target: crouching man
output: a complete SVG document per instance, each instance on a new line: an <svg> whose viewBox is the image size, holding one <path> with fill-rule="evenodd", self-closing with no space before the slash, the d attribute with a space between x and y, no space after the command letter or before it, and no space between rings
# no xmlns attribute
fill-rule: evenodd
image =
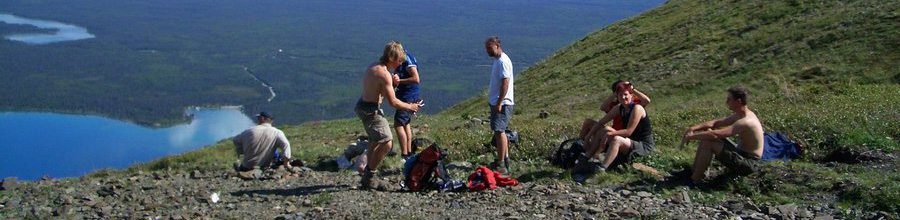
<svg viewBox="0 0 900 220"><path fill-rule="evenodd" d="M276 162L276 149L280 149L282 156L280 163L284 165L286 169L291 170L291 149L290 144L283 131L272 126L273 119L272 115L266 112L262 112L256 115L257 125L241 133L233 138L233 142L235 146L238 155L244 154L241 162L235 164L234 168L238 172L238 176L242 178L254 178L251 174L245 173L249 171L267 168Z"/></svg>
<svg viewBox="0 0 900 220"><path fill-rule="evenodd" d="M748 90L742 87L736 86L727 90L728 94L725 104L734 113L727 117L698 124L687 129L683 137L682 146L692 140L700 140L693 165L691 179L693 185L705 179L705 172L711 163L711 158L714 154L716 159L732 172L741 175L745 175L755 172L758 168L760 159L764 149L763 128L755 113L747 106L748 100ZM725 137L737 136L738 144L732 142Z"/></svg>

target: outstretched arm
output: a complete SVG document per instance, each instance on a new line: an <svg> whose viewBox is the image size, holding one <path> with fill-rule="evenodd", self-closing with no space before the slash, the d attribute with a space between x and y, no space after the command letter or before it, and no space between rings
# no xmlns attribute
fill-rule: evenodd
<svg viewBox="0 0 900 220"><path fill-rule="evenodd" d="M392 84L392 80L389 73L385 70L382 70L377 73L378 74L378 78L382 92L390 105L398 109L407 110L415 112L418 111L419 105L417 104L413 104L405 103L396 98Z"/></svg>
<svg viewBox="0 0 900 220"><path fill-rule="evenodd" d="M719 139L723 137L732 136L735 132L731 125L732 125L737 121L738 117L737 115L731 115L731 116L715 120L708 121L703 123L697 124L688 128L683 136L681 144L683 147L686 143L691 140L715 140ZM699 130L706 130L701 132L694 133ZM717 130L712 130L715 128L722 128Z"/></svg>
<svg viewBox="0 0 900 220"><path fill-rule="evenodd" d="M736 126L726 126L719 129L696 132L690 134L685 136L685 139L690 140L716 140L735 135L737 132Z"/></svg>

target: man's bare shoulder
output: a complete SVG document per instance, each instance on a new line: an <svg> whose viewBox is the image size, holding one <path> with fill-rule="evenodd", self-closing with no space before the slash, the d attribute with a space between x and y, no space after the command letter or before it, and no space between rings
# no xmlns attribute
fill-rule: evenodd
<svg viewBox="0 0 900 220"><path fill-rule="evenodd" d="M378 77L386 77L386 74L389 73L384 65L380 65L379 63L373 63L367 68L366 73L368 75L372 75Z"/></svg>
<svg viewBox="0 0 900 220"><path fill-rule="evenodd" d="M734 124L735 126L743 128L750 128L761 127L761 124L755 113L751 111L746 114L742 116L738 115L737 121Z"/></svg>

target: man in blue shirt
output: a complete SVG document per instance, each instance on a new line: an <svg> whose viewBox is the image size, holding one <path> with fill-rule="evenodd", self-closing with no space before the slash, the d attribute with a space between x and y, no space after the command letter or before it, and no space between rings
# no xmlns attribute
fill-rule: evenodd
<svg viewBox="0 0 900 220"><path fill-rule="evenodd" d="M393 78L393 83L396 88L396 97L403 102L410 103L417 103L421 101L419 94L419 83L420 81L415 57L407 51L403 51L406 53L406 61L396 68ZM410 125L409 125L415 112L398 109L394 116L394 125L401 148L401 154L404 160L408 158L413 153L411 148L412 136Z"/></svg>

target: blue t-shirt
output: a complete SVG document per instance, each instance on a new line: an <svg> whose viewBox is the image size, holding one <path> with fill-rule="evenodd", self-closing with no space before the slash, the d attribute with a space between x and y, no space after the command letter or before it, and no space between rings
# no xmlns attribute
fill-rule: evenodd
<svg viewBox="0 0 900 220"><path fill-rule="evenodd" d="M400 84L396 90L396 95L399 100L406 102L413 102L419 100L419 84ZM399 78L402 79L410 78L411 76L408 69L418 66L415 57L407 51L405 51L406 55L406 61L399 66L397 68L395 72L397 73Z"/></svg>

